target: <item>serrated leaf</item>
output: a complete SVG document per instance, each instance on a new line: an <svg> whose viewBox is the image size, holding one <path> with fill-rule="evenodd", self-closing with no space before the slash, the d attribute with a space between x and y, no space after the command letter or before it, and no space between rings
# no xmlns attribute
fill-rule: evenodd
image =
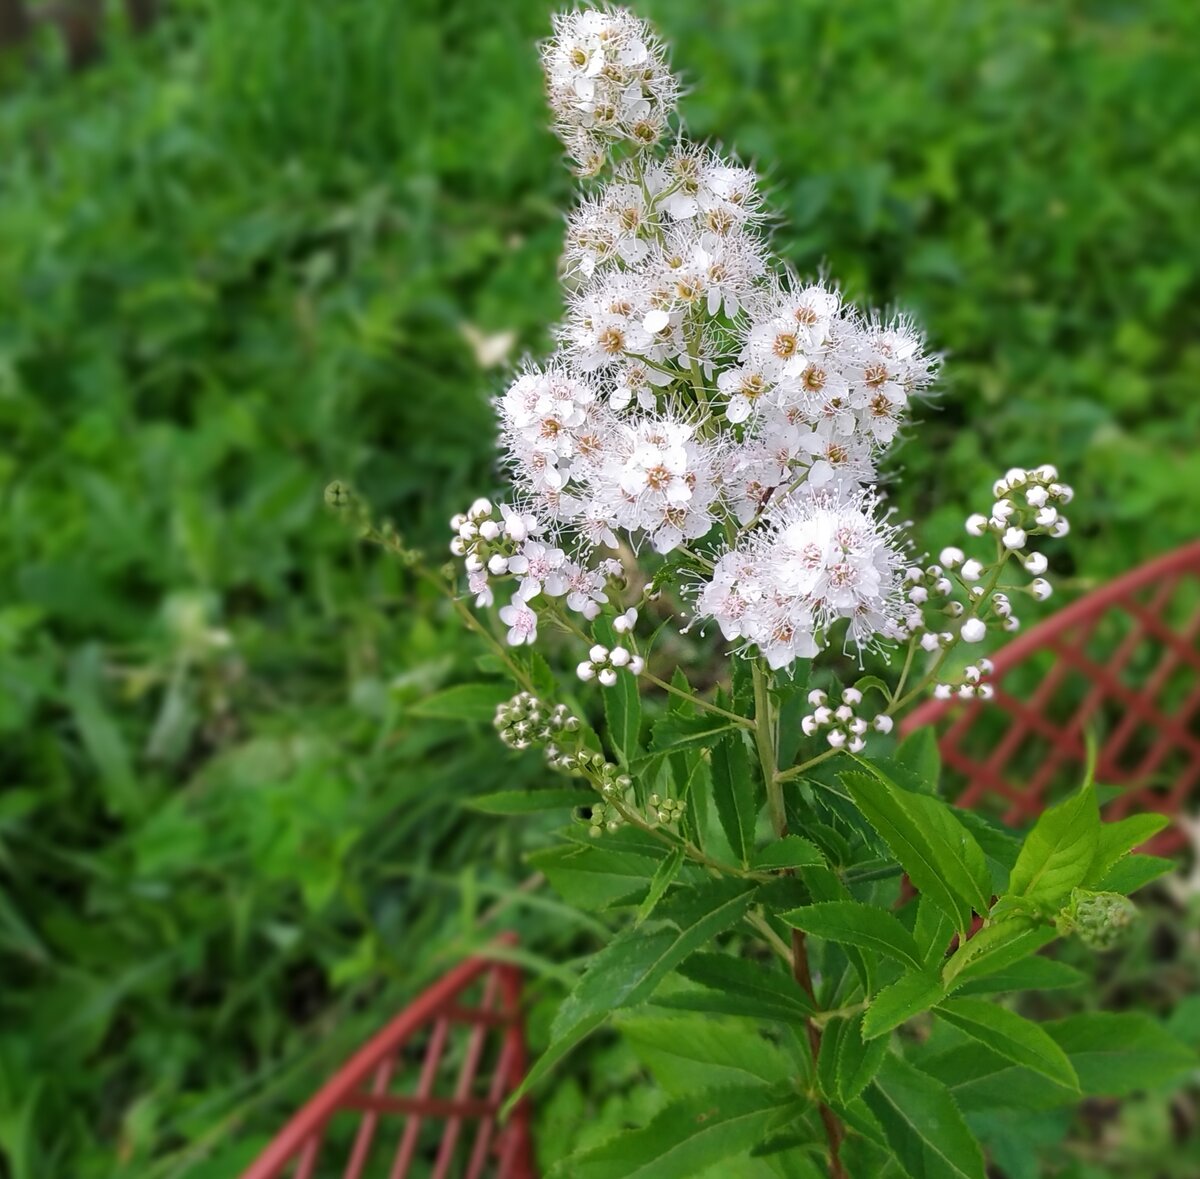
<svg viewBox="0 0 1200 1179"><path fill-rule="evenodd" d="M1178 869L1178 864L1172 860L1156 856L1134 853L1124 857L1111 867L1097 883L1095 887L1098 891L1116 892L1128 896L1162 876Z"/></svg>
<svg viewBox="0 0 1200 1179"><path fill-rule="evenodd" d="M679 1099L665 1108L643 1129L621 1132L600 1146L565 1159L550 1174L565 1179L688 1179L720 1162L747 1151L763 1139L771 1122L791 1107L801 1108L795 1096L782 1086L752 1085L702 1091Z"/></svg>
<svg viewBox="0 0 1200 1179"><path fill-rule="evenodd" d="M793 679L789 682L777 682L772 692L779 701L777 725L777 738L776 755L779 768L784 770L794 764L798 752L805 738L802 728L802 718L812 709L807 700L807 692L812 662L798 661L793 667Z"/></svg>
<svg viewBox="0 0 1200 1179"><path fill-rule="evenodd" d="M1059 1085L1040 1074L1018 1066L972 1040L940 1054L922 1059L922 1068L947 1085L964 1115L971 1116L1003 1109L1033 1112L1079 1104L1079 1089Z"/></svg>
<svg viewBox="0 0 1200 1179"><path fill-rule="evenodd" d="M972 937L958 948L945 965L942 976L948 990L1009 967L1015 963L1035 953L1057 936L1055 930L1025 917L1012 917L983 927Z"/></svg>
<svg viewBox="0 0 1200 1179"><path fill-rule="evenodd" d="M825 1024L821 1032L820 1044L816 1072L819 1089L827 1102L838 1101L837 1072L837 1060L842 1038L847 1034L848 1019L835 1019Z"/></svg>
<svg viewBox="0 0 1200 1179"><path fill-rule="evenodd" d="M679 967L678 973L689 980L711 989L733 995L751 998L762 1004L783 1009L790 1017L803 1019L813 1011L805 993L793 979L766 965L717 953L698 953L693 955Z"/></svg>
<svg viewBox="0 0 1200 1179"><path fill-rule="evenodd" d="M782 920L808 934L885 955L917 970L923 969L921 954L911 933L888 911L853 900L816 903L779 914Z"/></svg>
<svg viewBox="0 0 1200 1179"><path fill-rule="evenodd" d="M652 1001L654 1006L676 1011L732 1016L763 1021L772 1021L790 1026L803 1022L806 1016L803 1011L747 995L711 990L687 990L675 992L670 995L657 997Z"/></svg>
<svg viewBox="0 0 1200 1179"><path fill-rule="evenodd" d="M1079 1089L1079 1079L1066 1054L1042 1027L1003 1007L977 999L956 998L943 1001L935 1010L936 1014L1000 1055L1069 1088Z"/></svg>
<svg viewBox="0 0 1200 1179"><path fill-rule="evenodd" d="M713 748L725 735L736 732L742 727L717 713L701 712L693 717L668 711L655 724L652 731L651 744L653 753L659 755L695 748Z"/></svg>
<svg viewBox="0 0 1200 1179"><path fill-rule="evenodd" d="M539 789L541 790L504 791L472 797L466 800L465 805L472 809L486 814L507 815L534 813L547 810L587 806L597 801L596 795L592 791L564 789Z"/></svg>
<svg viewBox="0 0 1200 1179"><path fill-rule="evenodd" d="M850 1104L875 1077L888 1051L889 1042L887 1037L880 1036L866 1042L862 1035L864 1012L844 1021L846 1028L838 1043L836 1071L836 1097L840 1102Z"/></svg>
<svg viewBox="0 0 1200 1179"><path fill-rule="evenodd" d="M552 1034L557 1035L575 1021L596 1010L613 1010L647 1000L664 977L710 938L740 920L750 906L754 890L734 881L719 880L677 893L659 909L659 915L672 923L672 928L626 930L593 958L583 978L559 1009Z"/></svg>
<svg viewBox="0 0 1200 1179"><path fill-rule="evenodd" d="M1079 986L1088 981L1088 976L1071 966L1050 958L1035 955L986 976L957 987L955 993L960 996L974 996L1007 992L1064 989Z"/></svg>
<svg viewBox="0 0 1200 1179"><path fill-rule="evenodd" d="M820 849L808 839L795 835L788 835L753 853L750 866L757 870L782 869L823 865L825 861Z"/></svg>
<svg viewBox="0 0 1200 1179"><path fill-rule="evenodd" d="M1171 823L1167 816L1159 814L1138 814L1113 822L1103 823L1100 830L1096 852L1087 875L1082 882L1083 887L1094 888L1118 862L1134 849L1146 842Z"/></svg>
<svg viewBox="0 0 1200 1179"><path fill-rule="evenodd" d="M647 1001L664 977L711 938L743 917L753 898L754 890L735 881L717 880L682 892L660 907L660 916L671 922L656 921L654 930L643 927L623 931L591 959L586 972L560 1005L551 1027L551 1063L545 1066L540 1058L515 1096L506 1103L507 1108L571 1048L602 1024L613 1011Z"/></svg>
<svg viewBox="0 0 1200 1179"><path fill-rule="evenodd" d="M871 1001L863 1021L862 1034L865 1041L870 1041L889 1032L917 1014L931 1008L944 997L945 990L937 976L915 971L904 975L894 983L880 991Z"/></svg>
<svg viewBox="0 0 1200 1179"><path fill-rule="evenodd" d="M721 826L734 854L742 864L746 863L753 844L758 811L756 787L748 752L739 733L735 732L725 737L712 749L711 764L713 798Z"/></svg>
<svg viewBox="0 0 1200 1179"><path fill-rule="evenodd" d="M644 1014L646 1008L617 1018L618 1030L638 1058L653 1074L656 1081L670 1094L679 1094L705 1088L752 1083L776 1083L786 1081L793 1071L784 1052L754 1027L692 1015Z"/></svg>
<svg viewBox="0 0 1200 1179"><path fill-rule="evenodd" d="M681 848L674 848L659 865L651 879L647 895L639 907L635 923L640 925L649 917L678 873L685 857Z"/></svg>
<svg viewBox="0 0 1200 1179"><path fill-rule="evenodd" d="M936 733L932 726L923 726L908 734L901 742L891 760L905 776L897 779L898 784L925 794L938 794L941 770L941 759Z"/></svg>
<svg viewBox="0 0 1200 1179"><path fill-rule="evenodd" d="M940 969L950 945L953 932L953 923L944 911L922 896L917 903L917 914L912 933L927 969Z"/></svg>
<svg viewBox="0 0 1200 1179"><path fill-rule="evenodd" d="M864 1098L881 1125L899 1163L912 1179L986 1179L983 1154L948 1090L937 1080L896 1056L886 1056L873 1084L865 1091Z"/></svg>
<svg viewBox="0 0 1200 1179"><path fill-rule="evenodd" d="M1151 1016L1136 1012L1114 1013L1101 1012L1081 1014L1045 1024L1046 1030L1072 1061L1083 1091L1090 1095L1120 1097L1142 1090L1159 1090L1200 1066L1200 1059L1196 1052L1176 1038Z"/></svg>
<svg viewBox="0 0 1200 1179"><path fill-rule="evenodd" d="M489 684L480 683L458 685L436 693L410 706L408 710L410 715L428 718L492 722L498 706L511 698L513 694L511 687L501 684Z"/></svg>
<svg viewBox="0 0 1200 1179"><path fill-rule="evenodd" d="M620 763L628 768L638 757L642 710L637 676L620 671L615 684L602 691L609 742ZM598 640L611 648L618 638L612 630L611 621L598 619L595 629Z"/></svg>
<svg viewBox="0 0 1200 1179"><path fill-rule="evenodd" d="M1008 893L1036 903L1046 912L1054 911L1066 901L1072 889L1085 879L1098 848L1100 831L1099 809L1094 788L1089 785L1067 800L1043 812L1025 840L1010 877Z"/></svg>
<svg viewBox="0 0 1200 1179"><path fill-rule="evenodd" d="M973 910L973 901L949 881L945 866L934 850L929 837L917 821L914 810L906 804L911 800L922 800L938 806L946 805L928 797L907 793L875 774L850 771L841 774L841 781L859 809L891 850L919 891L946 912L961 933L970 927ZM965 837L963 844L971 837L960 827ZM981 862L983 853L975 846Z"/></svg>
<svg viewBox="0 0 1200 1179"><path fill-rule="evenodd" d="M596 910L639 893L653 876L659 861L631 850L616 850L598 842L592 845L571 844L552 848L531 854L528 858L530 864L544 873L552 885L568 903L584 909Z"/></svg>

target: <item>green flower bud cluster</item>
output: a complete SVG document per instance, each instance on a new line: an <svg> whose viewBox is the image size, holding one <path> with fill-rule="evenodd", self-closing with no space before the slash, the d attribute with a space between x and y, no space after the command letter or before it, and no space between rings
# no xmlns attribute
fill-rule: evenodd
<svg viewBox="0 0 1200 1179"><path fill-rule="evenodd" d="M625 821L618 810L612 805L598 802L592 805L589 822L589 834L593 837L598 837L606 831L615 833Z"/></svg>
<svg viewBox="0 0 1200 1179"><path fill-rule="evenodd" d="M547 744L548 758L554 750L551 765L563 758L562 750L552 743L564 733L578 731L581 722L562 704L550 706L528 692L522 692L498 706L493 722L501 741L510 748L522 750L536 744ZM555 768L572 768L564 766Z"/></svg>
<svg viewBox="0 0 1200 1179"><path fill-rule="evenodd" d="M677 822L683 815L685 808L685 804L682 800L662 797L656 793L650 795L649 802L659 822L665 824Z"/></svg>
<svg viewBox="0 0 1200 1179"><path fill-rule="evenodd" d="M1097 950L1108 950L1120 944L1129 934L1138 917L1137 907L1130 899L1120 894L1076 889L1068 906L1061 911L1056 920L1056 926L1062 935L1075 932L1086 945Z"/></svg>

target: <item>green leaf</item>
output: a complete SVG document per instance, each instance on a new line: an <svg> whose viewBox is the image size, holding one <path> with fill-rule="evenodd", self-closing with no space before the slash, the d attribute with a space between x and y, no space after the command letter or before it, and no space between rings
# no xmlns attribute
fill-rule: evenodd
<svg viewBox="0 0 1200 1179"><path fill-rule="evenodd" d="M912 1179L986 1179L983 1154L948 1090L940 1082L894 1055L884 1058L876 1080L864 1093L866 1103L879 1121L899 1163Z"/></svg>
<svg viewBox="0 0 1200 1179"><path fill-rule="evenodd" d="M824 857L815 844L805 838L795 835L788 835L783 838L754 853L750 865L755 870L765 870L824 865Z"/></svg>
<svg viewBox="0 0 1200 1179"><path fill-rule="evenodd" d="M807 700L808 683L812 664L808 661L798 661L793 667L793 679L789 681L778 681L772 691L779 701L777 725L777 746L776 753L779 769L785 769L794 764L798 752L805 738L802 728L803 717L812 709ZM745 663L750 661L735 661Z"/></svg>
<svg viewBox="0 0 1200 1179"><path fill-rule="evenodd" d="M880 1036L868 1041L864 1040L862 1033L865 1015L860 1013L845 1021L845 1029L839 1040L836 1062L836 1097L841 1102L847 1104L853 1101L874 1078L878 1072L888 1051L889 1043L888 1037Z"/></svg>
<svg viewBox="0 0 1200 1179"><path fill-rule="evenodd" d="M944 1001L935 1010L936 1014L1002 1056L1043 1075L1055 1082L1070 1088L1079 1088L1079 1079L1066 1054L1042 1027L1001 1006L978 999L959 998Z"/></svg>
<svg viewBox="0 0 1200 1179"><path fill-rule="evenodd" d="M553 809L572 808L590 805L598 800L594 792L586 790L558 789L538 789L538 790L504 791L476 796L465 801L465 805L472 809L486 814L509 815L532 813Z"/></svg>
<svg viewBox="0 0 1200 1179"><path fill-rule="evenodd" d="M780 914L782 921L811 935L882 954L917 970L924 969L919 949L911 933L888 911L853 900L816 903Z"/></svg>
<svg viewBox="0 0 1200 1179"><path fill-rule="evenodd" d="M658 864L657 859L629 850L619 850L604 846L604 841L591 845L571 844L552 848L531 854L527 861L546 875L552 885L569 904L589 910L600 909L639 893L653 876Z"/></svg>
<svg viewBox="0 0 1200 1179"><path fill-rule="evenodd" d="M1178 869L1179 865L1172 859L1137 853L1127 855L1114 864L1094 886L1097 891L1107 891L1129 895L1162 876Z"/></svg>
<svg viewBox="0 0 1200 1179"><path fill-rule="evenodd" d="M639 907L635 923L640 925L649 917L678 873L684 858L683 848L675 848L659 865L652 877L647 895Z"/></svg>
<svg viewBox="0 0 1200 1179"><path fill-rule="evenodd" d="M715 747L725 735L736 732L742 727L723 716L710 712L701 712L693 717L670 711L661 717L654 726L651 741L653 753L659 755L690 749Z"/></svg>
<svg viewBox="0 0 1200 1179"><path fill-rule="evenodd" d="M1088 785L1070 798L1044 812L1026 838L1010 877L1008 893L1034 902L1045 912L1054 911L1064 903L1072 890L1086 877L1099 845L1100 827L1099 811L1094 787Z"/></svg>
<svg viewBox="0 0 1200 1179"><path fill-rule="evenodd" d="M1036 955L1014 963L1010 966L967 983L956 988L956 994L963 996L994 994L1006 992L1063 989L1077 987L1088 981L1088 976L1071 966L1047 957Z"/></svg>
<svg viewBox="0 0 1200 1179"><path fill-rule="evenodd" d="M863 1040L869 1041L886 1034L913 1016L931 1008L944 997L945 991L942 982L935 976L915 971L904 975L894 983L880 991L871 1001L865 1016L862 1029Z"/></svg>
<svg viewBox="0 0 1200 1179"><path fill-rule="evenodd" d="M1168 825L1171 821L1167 816L1159 814L1138 814L1113 822L1103 823L1100 830L1097 849L1087 875L1082 882L1084 887L1095 888L1111 869L1136 847L1146 842Z"/></svg>
<svg viewBox="0 0 1200 1179"><path fill-rule="evenodd" d="M639 739L642 715L642 709L637 676L620 672L614 685L604 689L602 694L609 741L621 764L628 767L637 759L639 751ZM610 647L614 645L616 637L612 632L610 624L605 627L597 626L597 636Z"/></svg>
<svg viewBox="0 0 1200 1179"><path fill-rule="evenodd" d="M1062 1086L1037 1073L1017 1065L974 1040L922 1059L922 1069L947 1085L963 1113L970 1114L1006 1109L1032 1112L1079 1103L1080 1090L1072 1086Z"/></svg>
<svg viewBox="0 0 1200 1179"><path fill-rule="evenodd" d="M753 846L758 810L756 788L748 752L740 734L735 732L723 739L713 748L711 761L713 797L721 826L734 854L741 863L745 864Z"/></svg>
<svg viewBox="0 0 1200 1179"><path fill-rule="evenodd" d="M478 683L458 685L439 692L410 706L408 711L411 715L429 718L492 722L498 706L511 698L513 694L511 687L501 684Z"/></svg>
<svg viewBox="0 0 1200 1179"><path fill-rule="evenodd" d="M841 774L842 783L857 806L892 851L920 892L945 911L961 933L969 928L975 905L986 913L989 898L980 901L986 869L983 853L968 832L949 813L949 808L939 800L905 792L878 775L851 771ZM944 807L949 823L940 820L934 825L929 814ZM946 837L953 830L953 838Z"/></svg>
<svg viewBox="0 0 1200 1179"><path fill-rule="evenodd" d="M658 916L672 924L651 931L644 927L624 931L593 957L585 974L559 1008L552 1027L552 1039L571 1035L576 1026L590 1021L597 1013L606 1013L648 1000L662 979L688 956L721 931L741 920L750 906L754 890L737 881L717 880L686 890L680 890L659 907Z"/></svg>
<svg viewBox="0 0 1200 1179"><path fill-rule="evenodd" d="M751 1085L703 1091L680 1098L664 1109L643 1129L621 1132L599 1146L562 1161L550 1174L565 1179L688 1179L722 1161L747 1151L764 1139L770 1124L791 1107L800 1108L796 1097L783 1086Z"/></svg>
<svg viewBox="0 0 1200 1179"><path fill-rule="evenodd" d="M896 749L892 762L905 775L896 779L901 786L927 794L937 794L941 771L941 758L935 730L932 726L923 726L908 734Z"/></svg>
<svg viewBox="0 0 1200 1179"><path fill-rule="evenodd" d="M953 931L953 923L945 912L922 896L918 901L916 918L913 929L913 934L923 961L930 968L938 968L943 962L951 942Z"/></svg>
<svg viewBox="0 0 1200 1179"><path fill-rule="evenodd" d="M1121 1097L1140 1090L1158 1091L1200 1065L1197 1053L1170 1033L1155 1019L1143 1012L1087 1013L1045 1024L1046 1030L1070 1058L1084 1092L1090 1095Z"/></svg>
<svg viewBox="0 0 1200 1179"><path fill-rule="evenodd" d="M622 1038L665 1090L674 1095L712 1087L753 1083L773 1084L786 1081L792 1073L790 1062L782 1050L755 1028L742 1023L715 1020L695 1015L647 1015L644 1009L618 1017L617 1026Z"/></svg>
<svg viewBox="0 0 1200 1179"><path fill-rule="evenodd" d="M789 1020L802 1019L813 1012L804 990L789 976L785 976L769 964L762 964L717 953L696 953L679 967L678 973L691 981L720 992L753 1000L761 1006L779 1010L782 1018Z"/></svg>
<svg viewBox="0 0 1200 1179"><path fill-rule="evenodd" d="M986 925L956 950L944 967L942 976L947 988L952 989L1004 969L1035 953L1057 936L1054 929L1023 916L1016 916Z"/></svg>

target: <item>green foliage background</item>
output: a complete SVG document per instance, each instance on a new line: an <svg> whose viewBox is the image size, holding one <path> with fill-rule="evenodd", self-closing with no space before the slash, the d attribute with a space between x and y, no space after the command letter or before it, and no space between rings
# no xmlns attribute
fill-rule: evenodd
<svg viewBox="0 0 1200 1179"><path fill-rule="evenodd" d="M544 351L558 308L556 261L572 181L547 130L533 43L547 32L549 4L460 0L180 0L148 39L129 42L114 11L103 64L69 78L49 40L26 62L4 61L0 129L0 805L0 1151L13 1177L230 1175L349 1044L494 926L477 919L497 899L522 933L537 995L596 936L548 898L515 895L538 824L485 819L462 808L467 797L530 780L539 763L499 759L487 735L411 713L432 688L470 675L477 653L448 614L349 537L321 506L324 482L345 477L412 539L440 549L448 516L493 483L489 396L524 350ZM948 357L942 392L899 455L896 500L930 549L950 541L1005 466L1056 461L1079 497L1058 573L1075 592L1195 535L1200 502L1200 239L1199 8L1187 0L987 0L828 5L811 0L647 0L693 90L683 105L691 132L727 143L764 169L780 216L775 245L803 272L826 266L855 299L911 309ZM625 1047L590 1058L601 1085L570 1076L542 1106L539 1136L550 1158L654 1102L646 1089L618 1098L638 1069ZM486 368L472 340L508 332L512 349Z"/></svg>

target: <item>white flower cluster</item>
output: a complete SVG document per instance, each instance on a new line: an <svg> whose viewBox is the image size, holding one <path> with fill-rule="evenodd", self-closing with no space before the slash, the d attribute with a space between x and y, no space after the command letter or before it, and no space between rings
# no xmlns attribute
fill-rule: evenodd
<svg viewBox="0 0 1200 1179"><path fill-rule="evenodd" d="M557 14L553 20L554 36L543 46L542 57L550 105L555 115L558 133L583 174L591 175L604 165L612 141L629 140L640 147L658 142L664 133L678 93L678 84L666 65L664 49L647 24L622 8Z"/></svg>
<svg viewBox="0 0 1200 1179"><path fill-rule="evenodd" d="M870 722L856 714L856 709L862 703L863 695L859 689L851 687L842 691L840 705L832 707L824 690L815 689L808 694L808 702L815 710L801 719L802 732L810 738L824 731L827 742L832 749L844 749L851 753L861 752L865 747L865 738L870 728L883 734L891 733L894 723L892 717L884 713L877 714Z"/></svg>
<svg viewBox="0 0 1200 1179"><path fill-rule="evenodd" d="M716 620L726 639L755 644L772 668L782 668L798 658L812 658L822 646L831 626L840 619L848 620L847 638L864 647L877 636L900 637L899 590L902 564L892 527L876 518L872 493L861 491L849 496L819 491L788 497L770 512L764 526L751 533L746 544L723 555L699 595L699 612Z"/></svg>
<svg viewBox="0 0 1200 1179"><path fill-rule="evenodd" d="M607 579L621 570L615 558L600 562L596 567L587 567L569 559L563 549L539 540L545 527L536 517L504 503L499 506L499 520L490 501L481 497L463 514L456 515L449 523L455 534L450 547L453 554L464 558L470 590L476 594L476 606L492 605L494 598L490 578L514 574L519 582L512 603L500 610L500 618L510 627L509 644L532 643L536 638L536 615L527 604L541 594L551 598L564 597L568 608L592 620L609 600L605 588Z"/></svg>
<svg viewBox="0 0 1200 1179"><path fill-rule="evenodd" d="M903 567L896 529L879 516L874 488L878 463L937 368L915 326L905 316L886 320L854 310L827 281L801 282L770 256L762 234L763 208L755 171L684 140L656 151L677 93L661 46L646 24L622 9L594 9L558 17L542 60L560 132L586 172L613 160L607 183L588 193L568 220L565 249L568 295L556 353L543 366L527 365L496 401L503 452L515 493L499 519L470 512L456 526L456 544L479 604L490 604L496 577L516 579L515 596L501 611L510 643L533 642L544 602L566 596L566 606L590 620L611 602L618 548L680 554L702 615L714 618L726 638L760 650L776 669L815 654L844 620L848 642L861 646L906 636L921 625L903 594ZM598 682L611 680L619 663L586 660ZM626 140L620 159L610 149Z"/></svg>
<svg viewBox="0 0 1200 1179"><path fill-rule="evenodd" d="M586 682L595 679L603 686L610 687L616 683L619 669L625 669L635 676L640 675L644 669L644 659L620 644L610 648L600 644L595 644L590 648L588 659L579 663L577 667L578 678Z"/></svg>

